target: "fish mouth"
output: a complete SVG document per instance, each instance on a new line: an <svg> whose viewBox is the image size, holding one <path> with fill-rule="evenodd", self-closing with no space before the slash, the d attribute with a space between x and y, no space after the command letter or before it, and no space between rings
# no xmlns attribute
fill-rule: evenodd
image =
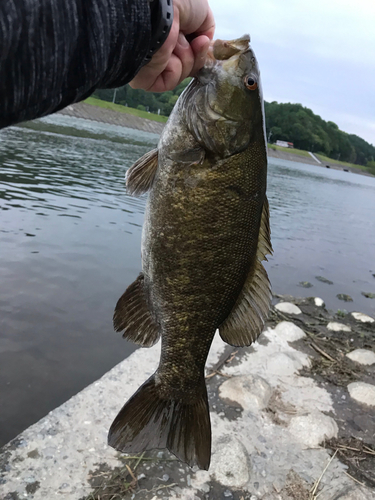
<svg viewBox="0 0 375 500"><path fill-rule="evenodd" d="M227 41L219 39L212 41L208 52L206 62L206 66L211 66L218 63L219 61L223 62L228 61L233 58L233 63L237 62L239 56L250 49L250 35L245 35L238 39ZM228 66L228 63L225 64Z"/></svg>
<svg viewBox="0 0 375 500"><path fill-rule="evenodd" d="M213 55L216 60L227 60L236 55L245 51L249 49L250 39L250 35L245 35L238 39L233 40L229 41L225 41L218 39L213 44Z"/></svg>

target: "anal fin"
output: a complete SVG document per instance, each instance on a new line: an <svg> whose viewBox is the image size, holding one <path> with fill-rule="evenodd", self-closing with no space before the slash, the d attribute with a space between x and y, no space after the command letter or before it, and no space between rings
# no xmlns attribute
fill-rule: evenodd
<svg viewBox="0 0 375 500"><path fill-rule="evenodd" d="M156 343L160 336L159 328L151 314L148 305L144 288L144 276L142 272L138 277L127 289L118 301L114 313L113 322L115 330L119 332L123 331L123 337L145 347L150 347Z"/></svg>
<svg viewBox="0 0 375 500"><path fill-rule="evenodd" d="M267 198L266 197L263 208L258 240L258 244L255 265L251 269L234 307L229 315L226 319L219 327L220 336L226 343L236 346L249 346L256 340L262 331L269 312L270 304L272 296L271 291L271 287L267 273L260 261L266 260L266 254L272 254L272 247L270 237L269 212L269 207Z"/></svg>
<svg viewBox="0 0 375 500"><path fill-rule="evenodd" d="M131 166L126 173L126 184L129 194L134 195L140 195L146 193L152 186L156 173L158 165L158 149L154 149L144 155Z"/></svg>

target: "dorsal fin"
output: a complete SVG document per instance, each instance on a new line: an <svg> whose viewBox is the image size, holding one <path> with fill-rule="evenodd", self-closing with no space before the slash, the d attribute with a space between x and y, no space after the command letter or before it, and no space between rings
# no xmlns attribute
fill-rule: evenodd
<svg viewBox="0 0 375 500"><path fill-rule="evenodd" d="M221 338L230 345L239 346L248 346L255 341L262 331L267 318L272 297L270 284L267 273L262 265L261 261L266 259L266 254L272 254L272 247L270 239L269 210L268 200L266 198L263 206L255 266L252 267L241 291L234 307L229 315L223 323L219 326L219 330Z"/></svg>
<svg viewBox="0 0 375 500"><path fill-rule="evenodd" d="M141 272L138 277L127 289L118 301L114 313L113 322L115 330L119 332L123 330L123 337L135 343L146 347L150 347L156 343L160 336L160 331L158 326L150 312L144 288L144 276Z"/></svg>
<svg viewBox="0 0 375 500"><path fill-rule="evenodd" d="M158 149L154 149L144 155L129 168L126 174L126 184L129 194L134 195L140 195L146 193L152 186L156 173L158 165Z"/></svg>

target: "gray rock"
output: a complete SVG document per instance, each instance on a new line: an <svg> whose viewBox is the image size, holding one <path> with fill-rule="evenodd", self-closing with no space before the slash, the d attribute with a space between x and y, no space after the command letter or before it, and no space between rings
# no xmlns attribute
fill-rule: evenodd
<svg viewBox="0 0 375 500"><path fill-rule="evenodd" d="M255 408L262 409L266 407L272 395L272 389L268 383L261 377L250 375L245 375L243 376L233 377L222 384L219 389L219 394L222 399L231 401L236 403L246 410L252 410Z"/></svg>
<svg viewBox="0 0 375 500"><path fill-rule="evenodd" d="M373 494L368 490L363 488L363 489L357 486L353 486L353 487L346 488L337 494L332 500L370 500L375 498L375 495Z"/></svg>
<svg viewBox="0 0 375 500"><path fill-rule="evenodd" d="M324 283L326 284L333 285L333 282L324 277L320 276L316 276L315 278L319 281Z"/></svg>
<svg viewBox="0 0 375 500"><path fill-rule="evenodd" d="M375 407L375 386L373 385L362 382L356 382L349 384L348 389L350 396L357 401L366 405Z"/></svg>
<svg viewBox="0 0 375 500"><path fill-rule="evenodd" d="M317 446L326 439L337 437L338 431L338 427L335 421L330 417L318 411L305 416L297 416L292 418L289 425L289 430L293 436L306 445L310 447L315 447Z"/></svg>
<svg viewBox="0 0 375 500"><path fill-rule="evenodd" d="M375 299L375 293L367 292L361 292L364 297L372 299Z"/></svg>
<svg viewBox="0 0 375 500"><path fill-rule="evenodd" d="M358 321L365 323L374 323L375 321L375 319L365 314L358 312L351 312L352 316Z"/></svg>
<svg viewBox="0 0 375 500"><path fill-rule="evenodd" d="M357 349L346 355L346 356L352 360L364 365L370 365L375 364L375 353L372 351L365 349Z"/></svg>
<svg viewBox="0 0 375 500"><path fill-rule="evenodd" d="M221 484L229 488L243 488L249 480L249 458L246 449L242 443L232 435L225 435L217 441L213 452L210 473Z"/></svg>
<svg viewBox="0 0 375 500"><path fill-rule="evenodd" d="M274 332L278 334L282 338L287 341L291 342L299 340L307 336L306 335L303 330L293 323L286 321L281 322L275 327Z"/></svg>
<svg viewBox="0 0 375 500"><path fill-rule="evenodd" d="M303 287L304 288L310 288L314 286L309 282L307 281L302 281L304 282L299 282L299 286Z"/></svg>
<svg viewBox="0 0 375 500"><path fill-rule="evenodd" d="M324 300L318 297L315 297L314 300L315 305L318 307L324 307L325 305L324 301L322 301Z"/></svg>
<svg viewBox="0 0 375 500"><path fill-rule="evenodd" d="M352 297L346 294L337 294L337 298L340 300L347 302L353 302L353 301Z"/></svg>
<svg viewBox="0 0 375 500"><path fill-rule="evenodd" d="M291 314L298 315L302 313L301 309L297 306L296 305L289 302L280 302L274 307L279 311L287 314Z"/></svg>
<svg viewBox="0 0 375 500"><path fill-rule="evenodd" d="M294 353L279 352L271 353L265 363L267 372L271 375L279 377L288 376L292 376L305 366L309 366L309 362L308 357L301 357L298 352Z"/></svg>
<svg viewBox="0 0 375 500"><path fill-rule="evenodd" d="M341 323L335 322L329 322L327 325L327 329L331 331L337 332L341 331L350 332L351 330L352 329L348 326Z"/></svg>

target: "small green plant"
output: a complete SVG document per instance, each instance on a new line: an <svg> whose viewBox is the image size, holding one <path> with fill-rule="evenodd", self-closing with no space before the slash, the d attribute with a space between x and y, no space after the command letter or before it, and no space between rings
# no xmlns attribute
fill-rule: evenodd
<svg viewBox="0 0 375 500"><path fill-rule="evenodd" d="M374 175L375 175L375 161L372 160L367 163L366 167L368 171L369 172Z"/></svg>
<svg viewBox="0 0 375 500"><path fill-rule="evenodd" d="M343 317L344 317L348 315L348 311L344 309L343 310L339 309L338 309L336 314L338 315L336 316Z"/></svg>

